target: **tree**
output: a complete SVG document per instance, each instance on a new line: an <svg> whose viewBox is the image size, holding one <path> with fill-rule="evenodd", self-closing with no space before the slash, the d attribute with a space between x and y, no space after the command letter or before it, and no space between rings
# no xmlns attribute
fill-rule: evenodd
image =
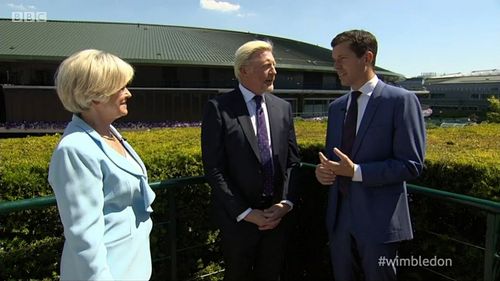
<svg viewBox="0 0 500 281"><path fill-rule="evenodd" d="M500 123L500 100L493 96L489 98L488 97L489 107L489 111L486 113L487 121L493 123Z"/></svg>

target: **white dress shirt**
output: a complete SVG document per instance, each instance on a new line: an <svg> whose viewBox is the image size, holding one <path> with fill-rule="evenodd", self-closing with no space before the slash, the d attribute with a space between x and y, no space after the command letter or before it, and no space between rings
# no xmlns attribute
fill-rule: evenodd
<svg viewBox="0 0 500 281"><path fill-rule="evenodd" d="M257 131L256 110L256 104L253 98L254 98L255 94L249 90L245 88L242 84L239 84L239 88L242 93L245 100L246 104L254 131L254 132L257 137ZM266 93L262 93L263 100L262 107L265 117L267 131L269 138L269 147L271 151L271 156L272 154L271 136L269 120L266 103L265 102L266 97ZM252 208L248 208L236 218L238 222L244 219L252 210ZM293 207L293 203L288 200L283 200L279 203L290 205L290 211Z"/></svg>
<svg viewBox="0 0 500 281"><path fill-rule="evenodd" d="M253 97L257 96L249 90L244 87L243 85L239 84L239 88L242 93L245 100L246 104L254 131L254 132L257 137L257 130L256 109L256 104ZM266 126L267 130L267 133L269 137L269 147L271 150L271 154L272 156L272 152L270 128L269 120L266 103L265 104L266 97L266 93L265 93L263 94L262 95L263 99L262 106L261 104L265 117Z"/></svg>

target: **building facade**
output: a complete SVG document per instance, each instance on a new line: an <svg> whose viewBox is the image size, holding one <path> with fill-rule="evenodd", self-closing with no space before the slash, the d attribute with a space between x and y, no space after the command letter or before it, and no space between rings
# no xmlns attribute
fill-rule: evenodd
<svg viewBox="0 0 500 281"><path fill-rule="evenodd" d="M430 95L421 97L421 101L424 106L428 106L432 108L434 116L453 117L466 117L472 115L477 115L482 116L488 109L489 104L487 99L491 97L500 98L500 71L495 70L490 71L474 72L468 75L458 74L450 76L432 77L419 77L407 79L399 84L410 90L416 91L421 90L427 90Z"/></svg>
<svg viewBox="0 0 500 281"><path fill-rule="evenodd" d="M54 75L61 61L76 51L91 48L103 50L117 55L135 67L135 76L130 87L133 97L129 102L129 115L123 118L124 121L197 121L201 119L204 105L209 98L232 89L237 85L232 66L235 50L245 42L256 39L272 41L278 74L275 81L275 94L289 101L292 105L295 114L306 117L324 115L330 102L347 91L340 84L338 76L331 61L331 50L299 41L259 34L199 28L157 25L118 23L57 21L37 22L14 22L9 19L0 19L0 105L0 122L41 121L60 121L69 120L70 114L64 110L57 97L54 86ZM386 82L393 83L402 79L401 75L377 67L377 74Z"/></svg>

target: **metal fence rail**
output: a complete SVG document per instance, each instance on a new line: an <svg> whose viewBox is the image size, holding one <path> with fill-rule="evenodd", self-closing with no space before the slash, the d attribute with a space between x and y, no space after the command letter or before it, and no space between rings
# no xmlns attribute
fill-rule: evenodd
<svg viewBox="0 0 500 281"><path fill-rule="evenodd" d="M168 212L169 218L176 218L175 189L181 187L189 185L203 184L207 182L203 176L196 176L194 177L187 177L172 179L150 183L151 188L154 190L167 189L167 196ZM0 202L0 215L4 215L15 212L31 209L36 209L50 207L56 205L56 201L55 196L51 195L52 196L46 196L20 200ZM178 280L177 275L177 252L184 249L177 249L177 233L176 222L175 224L172 219L169 221L156 224L155 225L168 224L169 240L169 251L168 256L162 259L170 259L171 272L170 273L170 280Z"/></svg>
<svg viewBox="0 0 500 281"><path fill-rule="evenodd" d="M408 192L421 194L425 196L437 198L444 201L451 202L461 205L471 207L485 212L487 217L484 250L485 251L484 258L483 280L487 281L492 280L499 280L500 260L500 245L499 241L500 227L500 203L492 201L455 193L420 186L416 185L408 184Z"/></svg>
<svg viewBox="0 0 500 281"><path fill-rule="evenodd" d="M484 246L484 259L483 280L488 281L499 280L500 266L500 203L455 193L430 188L416 185L408 184L408 192L434 198L448 202L474 208L485 212L487 217L486 226L486 234ZM171 268L170 276L170 280L178 280L177 273L177 253L184 249L177 249L177 230L175 220L171 219L176 217L175 192L176 188L189 185L203 184L207 182L203 176L185 177L150 183L152 188L156 190L167 189L168 211L170 221L165 223L168 224L169 238L169 256ZM31 209L43 208L56 205L56 201L54 195L14 201L0 202L0 215L5 215L14 212ZM313 169L316 165L308 163L302 163L301 169Z"/></svg>

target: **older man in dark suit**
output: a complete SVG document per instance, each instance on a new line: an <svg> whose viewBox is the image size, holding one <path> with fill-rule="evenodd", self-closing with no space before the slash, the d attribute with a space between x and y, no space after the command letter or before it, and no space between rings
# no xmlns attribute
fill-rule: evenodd
<svg viewBox="0 0 500 281"><path fill-rule="evenodd" d="M256 40L245 43L236 51L234 70L239 83L236 89L209 101L206 107L203 119L201 136L203 165L209 183L212 188L212 205L216 222L221 231L221 241L225 264L225 280L278 280L283 263L285 242L285 215L292 209L296 194L296 186L292 170L300 165L290 103L271 94L276 73L276 63L272 53L272 45L268 42Z"/></svg>

